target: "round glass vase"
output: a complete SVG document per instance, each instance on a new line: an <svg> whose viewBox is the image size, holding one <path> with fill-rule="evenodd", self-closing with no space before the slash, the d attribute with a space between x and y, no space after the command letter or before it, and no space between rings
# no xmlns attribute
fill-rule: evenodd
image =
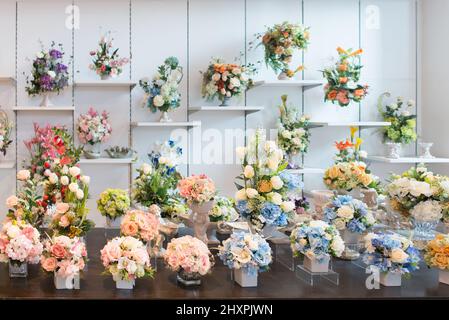
<svg viewBox="0 0 449 320"><path fill-rule="evenodd" d="M28 275L28 270L27 266L28 266L26 261L23 262L9 259L9 277L12 278L26 278Z"/></svg>
<svg viewBox="0 0 449 320"><path fill-rule="evenodd" d="M413 230L413 239L418 240L432 240L435 236L435 230L439 222L439 219L433 220L429 220L417 219L413 217L412 216L410 220Z"/></svg>
<svg viewBox="0 0 449 320"><path fill-rule="evenodd" d="M84 155L86 158L87 159L97 159L101 157L101 144L99 143L95 143L93 144L89 144L85 145L84 150Z"/></svg>
<svg viewBox="0 0 449 320"><path fill-rule="evenodd" d="M198 273L189 273L184 271L186 270L182 269L178 271L177 276L177 282L182 285L188 287L192 287L201 285L201 275Z"/></svg>

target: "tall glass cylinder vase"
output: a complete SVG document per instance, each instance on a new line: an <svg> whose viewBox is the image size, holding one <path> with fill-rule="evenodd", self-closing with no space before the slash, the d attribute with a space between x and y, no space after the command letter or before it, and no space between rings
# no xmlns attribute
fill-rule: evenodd
<svg viewBox="0 0 449 320"><path fill-rule="evenodd" d="M107 216L105 218L104 230L105 232L105 238L107 239L111 239L120 235L120 228L122 217L115 217L113 220L111 217Z"/></svg>
<svg viewBox="0 0 449 320"><path fill-rule="evenodd" d="M9 274L10 278L26 278L28 275L27 261L24 262L9 259Z"/></svg>

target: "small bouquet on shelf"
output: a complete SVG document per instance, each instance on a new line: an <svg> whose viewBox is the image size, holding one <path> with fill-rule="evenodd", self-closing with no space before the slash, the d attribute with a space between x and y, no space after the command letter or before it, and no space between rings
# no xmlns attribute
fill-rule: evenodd
<svg viewBox="0 0 449 320"><path fill-rule="evenodd" d="M429 241L424 249L424 259L428 267L437 268L439 269L439 282L449 284L449 235L437 234L433 240Z"/></svg>
<svg viewBox="0 0 449 320"><path fill-rule="evenodd" d="M351 49L345 50L339 47L337 49L339 58L334 67L327 68L322 72L327 82L324 88L325 92L324 101L330 101L335 104L338 103L340 107L345 107L349 105L351 101L359 103L368 94L368 86L359 84L360 76L360 71L362 66L359 62L358 57L363 52L361 48L353 52Z"/></svg>
<svg viewBox="0 0 449 320"><path fill-rule="evenodd" d="M225 63L222 59L215 58L210 63L206 71L202 72L203 76L202 91L202 96L208 100L211 101L217 98L222 102L220 106L229 106L229 100L233 97L239 97L253 86L253 80L249 77L256 73L256 67L252 64L244 65L236 63L230 64Z"/></svg>
<svg viewBox="0 0 449 320"><path fill-rule="evenodd" d="M293 53L295 49L301 50L306 49L309 43L309 28L301 25L287 22L284 22L280 24L276 24L272 27L269 27L265 33L256 35L257 39L262 39L259 45L263 45L265 50L265 61L266 65L272 68L276 73L280 73L278 77L279 80L284 80L293 77L295 73L303 69L301 66L294 71L289 69L289 65L292 60Z"/></svg>
<svg viewBox="0 0 449 320"><path fill-rule="evenodd" d="M404 237L394 233L370 233L364 237L366 252L363 258L364 263L378 271L380 274L379 282L385 286L401 286L401 275L405 274L409 276L411 272L419 269L419 263L420 259L419 252L413 245L413 242Z"/></svg>
<svg viewBox="0 0 449 320"><path fill-rule="evenodd" d="M239 216L235 208L235 203L234 199L226 197L221 196L217 196L215 199L215 204L209 212L210 221L214 222L229 221L233 221L237 220Z"/></svg>
<svg viewBox="0 0 449 320"><path fill-rule="evenodd" d="M303 196L299 195L300 196L296 195L291 198L291 199L295 204L295 211L297 215L302 215L307 214L307 213L310 209L310 204L307 198Z"/></svg>
<svg viewBox="0 0 449 320"><path fill-rule="evenodd" d="M78 134L79 141L83 144L89 146L89 150L84 150L84 155L89 159L95 159L101 156L100 144L108 141L110 137L112 132L112 128L109 122L109 114L105 111L102 112L101 115L95 110L91 106L86 114L81 114L78 119L76 130Z"/></svg>
<svg viewBox="0 0 449 320"><path fill-rule="evenodd" d="M201 277L210 272L214 264L214 259L206 244L200 240L188 235L178 238L174 238L168 243L166 251L164 255L164 260L166 264L172 271L177 272L177 281L186 286L196 286L201 284Z"/></svg>
<svg viewBox="0 0 449 320"><path fill-rule="evenodd" d="M154 274L154 270L151 266L150 259L145 245L139 240L133 237L127 236L125 237L117 237L107 242L107 243L101 251L101 260L107 274L111 274L116 284L116 289L133 289L136 278L148 277L153 278Z"/></svg>
<svg viewBox="0 0 449 320"><path fill-rule="evenodd" d="M37 229L23 220L16 220L7 218L3 223L0 233L0 262L9 262L9 274L11 278L18 277L27 277L27 263L34 264L39 263L41 254L43 249L43 245L40 241L40 235Z"/></svg>
<svg viewBox="0 0 449 320"><path fill-rule="evenodd" d="M102 36L98 44L99 48L90 52L90 56L93 58L92 64L88 67L94 71L100 76L102 80L107 80L116 77L122 73L122 67L129 62L129 58L120 58L118 52L119 49L113 49L113 38L110 30L104 35Z"/></svg>
<svg viewBox="0 0 449 320"><path fill-rule="evenodd" d="M294 159L297 155L306 153L310 142L310 131L308 126L309 118L308 116L299 116L297 110L291 110L287 105L287 95L281 95L282 103L279 107L280 111L280 118L278 124L278 144L286 156L290 168L294 169L299 167Z"/></svg>
<svg viewBox="0 0 449 320"><path fill-rule="evenodd" d="M1 110L0 111L0 152L5 156L8 148L12 142L11 137L12 130L13 128L13 124L9 119L5 111Z"/></svg>
<svg viewBox="0 0 449 320"><path fill-rule="evenodd" d="M236 178L236 185L238 190L235 196L237 210L241 216L249 220L250 223L258 232L269 226L271 227L264 230L267 231L279 226L286 226L288 216L293 214L295 207L295 203L289 200L288 193L298 192L302 185L299 176L288 173L285 169L287 165L283 160L283 151L278 147L274 141L267 141L261 128L249 140L248 147L238 147L236 152L241 161L242 165L243 173Z"/></svg>
<svg viewBox="0 0 449 320"><path fill-rule="evenodd" d="M51 42L51 46L48 50L44 49L41 43L42 49L36 55L36 57L33 62L32 73L31 72L32 80L28 76L26 80L27 84L26 90L29 96L42 95L44 96L40 106L45 107L51 106L52 104L49 99L49 93L55 93L59 94L62 90L68 86L69 77L68 70L68 66L63 63L63 58L64 52L61 44L58 44L59 49L56 48L55 42Z"/></svg>
<svg viewBox="0 0 449 320"><path fill-rule="evenodd" d="M71 238L64 236L57 236L47 239L44 243L44 248L41 259L41 265L43 270L54 275L54 282L56 289L80 289L80 273L85 267L87 260L87 253L86 246L83 241L77 237Z"/></svg>
<svg viewBox="0 0 449 320"><path fill-rule="evenodd" d="M168 111L172 111L180 106L181 96L179 92L179 85L183 77L183 69L179 64L177 57L169 57L164 62L164 64L158 67L158 72L151 82L148 78L141 79L139 83L145 93L144 101L143 105L149 108L154 113L157 111L161 111L162 115L160 119L161 122L170 122L171 120L168 115Z"/></svg>
<svg viewBox="0 0 449 320"><path fill-rule="evenodd" d="M159 233L159 222L158 213L160 213L160 208L156 205L151 205L149 208L149 212L145 212L141 210L129 210L123 218L122 222L120 227L122 235L127 236L138 238L140 240L145 244L149 244L153 240L157 240Z"/></svg>
<svg viewBox="0 0 449 320"><path fill-rule="evenodd" d="M290 237L292 251L294 256L298 256L300 254L304 256L304 267L312 272L328 272L329 268L330 256L339 257L341 256L345 248L345 244L336 228L321 220L313 220L300 223L292 230Z"/></svg>
<svg viewBox="0 0 449 320"><path fill-rule="evenodd" d="M97 206L98 210L102 215L106 217L106 227L112 227L115 220L119 223L116 224L120 225L120 217L124 215L127 212L131 205L129 195L126 190L118 189L114 189L108 188L100 194L100 197L97 201Z"/></svg>
<svg viewBox="0 0 449 320"><path fill-rule="evenodd" d="M270 247L266 240L257 234L247 233L240 231L232 233L230 237L220 246L218 255L225 265L234 270L233 271L235 280L241 287L253 287L257 286L257 276L258 272L267 271L272 260L271 248Z"/></svg>

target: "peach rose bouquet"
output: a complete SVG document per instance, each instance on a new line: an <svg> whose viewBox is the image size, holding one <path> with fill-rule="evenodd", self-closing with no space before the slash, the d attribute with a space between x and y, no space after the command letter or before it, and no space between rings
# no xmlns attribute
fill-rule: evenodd
<svg viewBox="0 0 449 320"><path fill-rule="evenodd" d="M156 205L151 205L149 208L149 212L145 212L141 210L129 210L124 216L120 227L122 235L134 237L139 239L145 243L147 243L158 238L159 232L159 220L158 216L160 213L160 208Z"/></svg>
<svg viewBox="0 0 449 320"><path fill-rule="evenodd" d="M186 199L187 203L199 203L201 204L208 201L213 200L217 192L215 186L214 182L208 177L204 174L199 175L193 175L189 177L183 179L178 182L178 189L181 196Z"/></svg>
<svg viewBox="0 0 449 320"><path fill-rule="evenodd" d="M429 267L437 268L441 270L448 271L449 269L449 235L437 234L433 240L429 241L427 245L424 250L424 259L426 263Z"/></svg>

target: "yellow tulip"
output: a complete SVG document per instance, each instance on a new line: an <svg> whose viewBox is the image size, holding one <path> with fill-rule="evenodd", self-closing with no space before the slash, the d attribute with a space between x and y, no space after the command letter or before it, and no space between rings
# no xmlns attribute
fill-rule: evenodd
<svg viewBox="0 0 449 320"><path fill-rule="evenodd" d="M358 131L358 128L353 126L351 126L350 129L351 140L353 140L354 137L356 132Z"/></svg>
<svg viewBox="0 0 449 320"><path fill-rule="evenodd" d="M356 141L355 145L355 149L357 150L359 149L361 144L363 143L363 139L359 138L357 138Z"/></svg>

